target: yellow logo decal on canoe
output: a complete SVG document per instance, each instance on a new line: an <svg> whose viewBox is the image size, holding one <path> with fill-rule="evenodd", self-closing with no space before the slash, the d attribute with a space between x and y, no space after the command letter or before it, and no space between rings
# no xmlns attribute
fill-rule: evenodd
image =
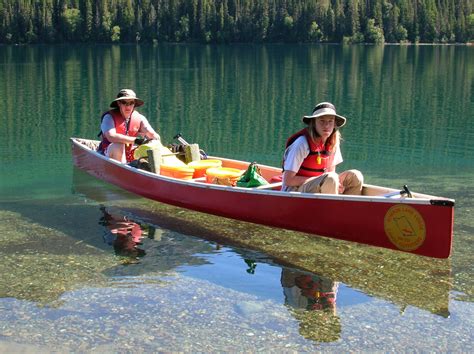
<svg viewBox="0 0 474 354"><path fill-rule="evenodd" d="M386 234L392 243L398 248L405 251L412 251L417 249L424 243L426 232L425 222L419 212L414 208L408 205L398 204L391 207L387 212L384 219L384 229Z"/></svg>

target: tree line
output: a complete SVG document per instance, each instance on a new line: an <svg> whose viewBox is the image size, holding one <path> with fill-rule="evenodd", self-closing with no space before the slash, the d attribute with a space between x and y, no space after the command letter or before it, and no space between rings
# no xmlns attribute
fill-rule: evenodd
<svg viewBox="0 0 474 354"><path fill-rule="evenodd" d="M460 43L474 41L474 0L99 0L0 0L0 43L58 43L81 42L121 43L140 42L150 43L163 42L190 42L213 43L246 42L311 42L334 43Z"/></svg>

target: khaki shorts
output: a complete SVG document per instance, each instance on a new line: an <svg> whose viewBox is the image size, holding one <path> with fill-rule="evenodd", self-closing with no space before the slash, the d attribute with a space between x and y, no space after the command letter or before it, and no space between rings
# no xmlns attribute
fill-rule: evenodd
<svg viewBox="0 0 474 354"><path fill-rule="evenodd" d="M296 187L287 187L285 191L295 191L305 193L314 193L337 194L343 194L360 195L362 190L363 182L363 176L361 172L357 170L349 170L338 174L334 172L325 173L319 176L309 178L303 185Z"/></svg>

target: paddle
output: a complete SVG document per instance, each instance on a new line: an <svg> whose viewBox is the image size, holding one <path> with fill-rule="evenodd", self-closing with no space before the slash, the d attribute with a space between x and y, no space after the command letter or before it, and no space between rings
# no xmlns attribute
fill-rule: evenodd
<svg viewBox="0 0 474 354"><path fill-rule="evenodd" d="M412 194L408 188L408 186L406 185L404 185L402 190L385 194L383 196L387 198L391 198L393 197L400 196L402 197L406 195L409 198L413 198Z"/></svg>

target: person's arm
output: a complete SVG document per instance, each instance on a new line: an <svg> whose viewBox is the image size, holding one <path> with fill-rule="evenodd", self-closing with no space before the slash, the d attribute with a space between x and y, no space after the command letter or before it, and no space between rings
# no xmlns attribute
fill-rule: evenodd
<svg viewBox="0 0 474 354"><path fill-rule="evenodd" d="M303 176L297 176L296 174L297 172L285 170L283 174L283 182L286 186L297 187L303 184L309 177Z"/></svg>
<svg viewBox="0 0 474 354"><path fill-rule="evenodd" d="M330 165L328 168L328 172L336 172L336 166L341 163L343 162L342 154L340 149L340 145L338 143L335 148L334 154L330 163ZM343 181L340 176L339 179L339 188L338 190L339 194L343 194L344 190L344 185Z"/></svg>
<svg viewBox="0 0 474 354"><path fill-rule="evenodd" d="M108 114L104 116L101 125L101 130L106 139L112 143L134 144L135 137L128 136L123 134L116 133L115 125L112 116Z"/></svg>
<svg viewBox="0 0 474 354"><path fill-rule="evenodd" d="M151 126L147 119L142 114L141 119L141 123L140 127L139 132L143 134L146 138L160 141L161 140L160 136Z"/></svg>
<svg viewBox="0 0 474 354"><path fill-rule="evenodd" d="M309 153L309 147L306 141L306 137L299 137L293 144L288 147L285 153L284 161L283 184L290 187L297 187L303 184L309 177L296 175L299 170L301 165L306 157Z"/></svg>

